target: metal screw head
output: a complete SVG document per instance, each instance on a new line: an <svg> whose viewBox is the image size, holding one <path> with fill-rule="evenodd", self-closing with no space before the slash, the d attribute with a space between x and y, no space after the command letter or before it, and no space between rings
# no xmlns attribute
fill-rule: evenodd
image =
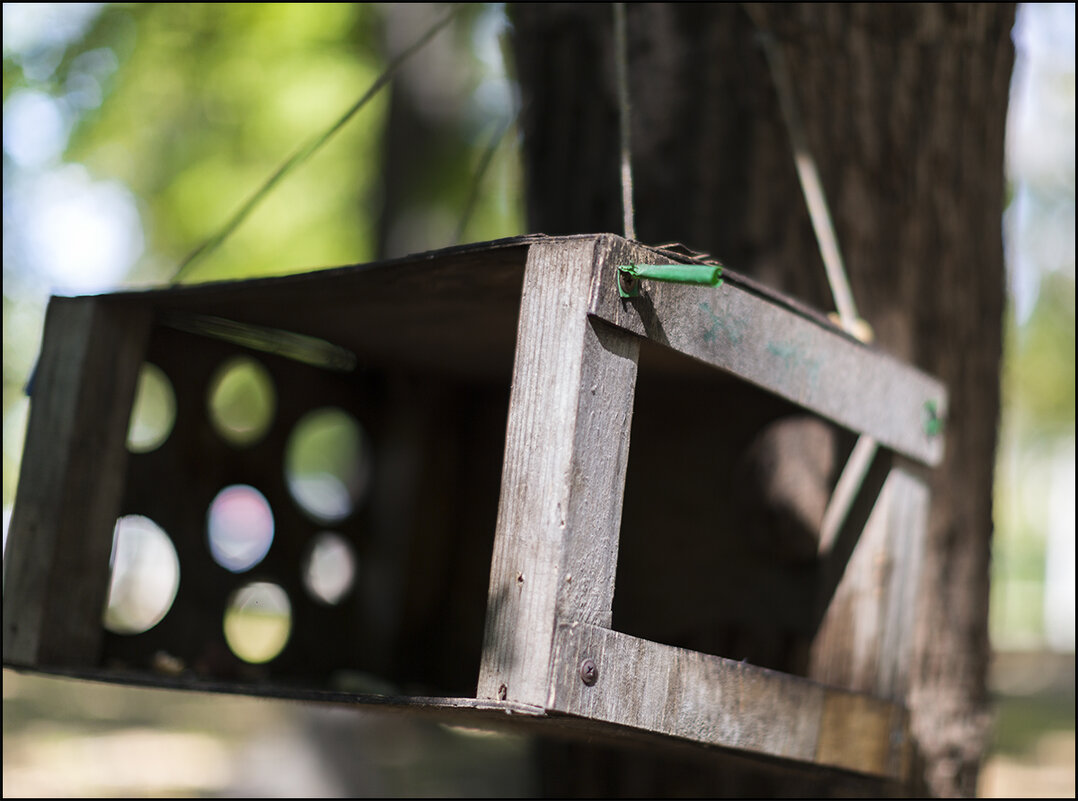
<svg viewBox="0 0 1078 801"><path fill-rule="evenodd" d="M598 670L595 662L591 659L586 659L581 663L580 670L580 675L583 682L586 686L591 686L596 683L598 676Z"/></svg>
<svg viewBox="0 0 1078 801"><path fill-rule="evenodd" d="M617 288L619 293L620 298L625 299L639 296L639 284L636 278L627 271L619 267L616 271Z"/></svg>

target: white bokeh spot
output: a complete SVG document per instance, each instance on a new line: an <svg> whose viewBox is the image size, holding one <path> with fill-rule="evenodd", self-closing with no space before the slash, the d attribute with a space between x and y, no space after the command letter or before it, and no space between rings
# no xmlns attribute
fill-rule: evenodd
<svg viewBox="0 0 1078 801"><path fill-rule="evenodd" d="M123 184L115 181L94 181L82 165L65 165L40 176L26 188L22 235L34 269L48 281L55 293L94 293L116 288L144 251L144 242L140 217L134 196Z"/></svg>
<svg viewBox="0 0 1078 801"><path fill-rule="evenodd" d="M12 93L4 103L3 126L3 149L20 167L33 168L57 162L66 147L70 126L61 104L48 94L32 90L22 90Z"/></svg>

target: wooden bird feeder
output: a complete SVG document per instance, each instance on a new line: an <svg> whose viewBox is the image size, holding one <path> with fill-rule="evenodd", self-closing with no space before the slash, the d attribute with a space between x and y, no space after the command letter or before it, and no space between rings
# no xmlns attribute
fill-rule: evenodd
<svg viewBox="0 0 1078 801"><path fill-rule="evenodd" d="M903 706L928 499L922 472L940 461L947 393L937 381L846 335L820 315L728 271L717 288L638 279L631 293L619 292L620 266L692 263L688 256L600 234L561 237L527 236L308 274L51 300L32 389L29 426L5 560L3 660L7 667L108 681L372 705L429 712L452 722L507 722L541 732L573 731L697 745L796 765L855 772L887 782L906 780L911 752ZM738 462L728 458L768 425L800 413L841 431L853 466L836 485L819 552L805 563L770 557L735 515ZM121 556L113 550L118 520L150 520L168 537L179 579L160 619L138 632L102 618ZM708 654L679 646L688 620L712 620L714 630L803 643L816 672L767 670L722 636ZM129 446L129 420L146 363L168 378L175 411L160 444ZM238 363L264 382L264 424L230 429L214 416L222 372ZM847 683L827 660L830 638L852 632L863 680ZM341 448L359 447L336 482L288 467ZM243 656L229 627L244 618L279 643L269 655ZM296 433L325 412L355 424L352 433L330 426L297 457Z"/></svg>

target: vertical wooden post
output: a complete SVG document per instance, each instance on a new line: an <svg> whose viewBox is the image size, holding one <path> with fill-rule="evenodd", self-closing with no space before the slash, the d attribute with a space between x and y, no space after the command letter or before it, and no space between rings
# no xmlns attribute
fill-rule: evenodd
<svg viewBox="0 0 1078 801"><path fill-rule="evenodd" d="M554 635L558 617L609 626L639 347L635 337L586 315L600 270L613 269L612 237L587 237L530 246L521 303L499 509L489 591L486 627L477 696L542 706L548 701Z"/></svg>
<svg viewBox="0 0 1078 801"><path fill-rule="evenodd" d="M914 638L927 536L930 495L922 470L903 466L900 460L884 489L887 494L886 523L880 523L886 532L878 561L882 561L887 578L882 606L880 653L875 690L875 695L906 701L909 690L914 658Z"/></svg>
<svg viewBox="0 0 1078 801"><path fill-rule="evenodd" d="M96 297L51 299L47 312L42 351L35 372L26 442L4 563L3 647L5 663L32 666L93 666L98 660L102 634L102 617L110 577L109 562L114 528L122 500L127 432L137 377L148 338L150 312Z"/></svg>
<svg viewBox="0 0 1078 801"><path fill-rule="evenodd" d="M924 553L929 493L916 468L897 457L846 566L812 647L810 676L819 681L904 702L907 691L913 653L913 637L919 585Z"/></svg>

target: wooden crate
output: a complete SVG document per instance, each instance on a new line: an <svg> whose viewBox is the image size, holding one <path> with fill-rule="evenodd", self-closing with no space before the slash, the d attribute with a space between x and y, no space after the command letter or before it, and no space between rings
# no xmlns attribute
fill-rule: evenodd
<svg viewBox="0 0 1078 801"><path fill-rule="evenodd" d="M431 713L458 722L507 723L537 730L681 743L902 782L911 755L903 703L927 505L923 471L941 460L946 394L938 382L843 334L818 314L730 272L718 289L643 281L638 298L618 297L617 265L678 263L689 258L602 234L561 237L528 236L304 275L51 300L33 388L28 435L5 561L4 666L104 680L363 704ZM753 543L767 538L737 515L738 454L765 427L800 415L835 428L852 465L836 488L820 554L806 561L774 558ZM350 515L330 526L298 505L282 470L291 433L306 414L325 406L343 410L362 424L370 460L365 492ZM145 633L118 634L103 627L115 522L128 514L150 517L169 535L180 565L179 587L167 615ZM229 444L210 421L206 402L216 371L241 353L269 374L276 402L269 430L252 443ZM236 484L258 488L275 516L272 546L253 566L228 569L207 545L207 510L222 488ZM254 581L275 583L289 599L292 627L282 651L264 664L237 658L222 629L226 605L239 586ZM175 423L162 446L132 454L125 445L137 379L145 361L163 370L175 393ZM358 563L353 585L336 604L313 597L300 569L315 537L328 526L347 544ZM803 664L776 671L739 641L799 643ZM684 646L703 625L716 633L706 653Z"/></svg>

